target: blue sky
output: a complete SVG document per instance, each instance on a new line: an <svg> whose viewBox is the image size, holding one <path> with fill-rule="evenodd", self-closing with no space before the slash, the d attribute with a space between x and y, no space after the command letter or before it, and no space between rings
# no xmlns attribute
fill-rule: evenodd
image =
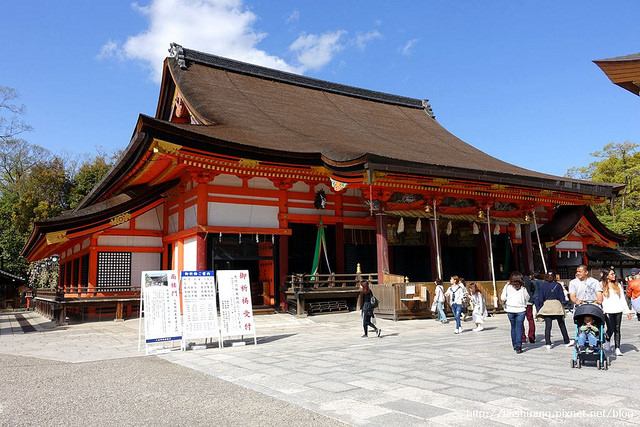
<svg viewBox="0 0 640 427"><path fill-rule="evenodd" d="M491 155L523 167L562 176L572 166L585 166L594 159L589 154L612 142L640 142L640 98L612 84L592 60L640 52L640 27L636 16L637 2L566 1L461 0L377 1L171 0L146 1L10 0L1 3L0 37L4 45L0 75L0 85L15 88L28 111L24 119L35 129L24 138L55 152L74 156L100 150L113 151L127 146L139 113L154 116L159 92L159 71L171 41L189 48L291 71L326 80L389 93L430 100L438 121L455 135Z"/></svg>

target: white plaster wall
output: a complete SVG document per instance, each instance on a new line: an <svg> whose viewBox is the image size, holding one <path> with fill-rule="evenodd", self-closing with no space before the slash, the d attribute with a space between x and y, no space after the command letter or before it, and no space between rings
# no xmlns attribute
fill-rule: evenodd
<svg viewBox="0 0 640 427"><path fill-rule="evenodd" d="M294 183L292 187L287 191L291 192L301 192L306 193L310 192L310 186L302 181L297 181L299 182Z"/></svg>
<svg viewBox="0 0 640 427"><path fill-rule="evenodd" d="M580 241L560 241L556 246L556 248L561 249L575 249L582 250L583 248L583 243Z"/></svg>
<svg viewBox="0 0 640 427"><path fill-rule="evenodd" d="M142 274L143 271L155 271L161 269L161 253L141 253L136 252L132 253L131 268L131 287L140 287Z"/></svg>
<svg viewBox="0 0 640 427"><path fill-rule="evenodd" d="M163 205L161 205L136 217L135 224L136 229L141 230L147 230L162 231Z"/></svg>
<svg viewBox="0 0 640 427"><path fill-rule="evenodd" d="M215 185L235 187L242 187L243 183L241 179L234 175L217 175L212 182Z"/></svg>
<svg viewBox="0 0 640 427"><path fill-rule="evenodd" d="M197 205L193 205L185 209L184 214L184 229L187 229L196 227L197 223Z"/></svg>
<svg viewBox="0 0 640 427"><path fill-rule="evenodd" d="M139 236L100 236L98 239L98 246L120 246L143 247L163 247L162 239L161 237Z"/></svg>
<svg viewBox="0 0 640 427"><path fill-rule="evenodd" d="M260 228L278 228L278 214L279 210L277 206L265 206L209 202L208 217L208 225L215 226L255 227Z"/></svg>
<svg viewBox="0 0 640 427"><path fill-rule="evenodd" d="M88 239L83 240L81 244L81 248L84 249L88 248L90 245L90 238L86 238Z"/></svg>
<svg viewBox="0 0 640 427"><path fill-rule="evenodd" d="M278 190L278 189L273 183L273 182L266 178L260 177L256 177L248 180L248 184L247 184L249 188L263 189L274 190Z"/></svg>
<svg viewBox="0 0 640 427"><path fill-rule="evenodd" d="M126 221L125 223L119 224L110 228L114 229L129 229L130 227L130 221Z"/></svg>
<svg viewBox="0 0 640 427"><path fill-rule="evenodd" d="M184 244L184 250L183 269L186 271L193 271L197 270L197 240L194 236L194 238L185 239Z"/></svg>
<svg viewBox="0 0 640 427"><path fill-rule="evenodd" d="M178 232L178 212L174 214L170 215L168 219L168 232L169 234Z"/></svg>

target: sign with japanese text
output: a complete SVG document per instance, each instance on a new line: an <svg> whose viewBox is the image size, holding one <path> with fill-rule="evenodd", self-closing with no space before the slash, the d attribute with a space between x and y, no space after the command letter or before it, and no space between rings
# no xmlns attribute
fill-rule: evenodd
<svg viewBox="0 0 640 427"><path fill-rule="evenodd" d="M251 292L249 274L247 270L217 270L217 279L220 305L221 327L222 336L245 335L255 335L255 327L252 309Z"/></svg>
<svg viewBox="0 0 640 427"><path fill-rule="evenodd" d="M146 343L169 341L181 339L181 323L180 312L179 283L177 271L172 270L166 270L164 271L143 271L141 280L144 315L145 335Z"/></svg>
<svg viewBox="0 0 640 427"><path fill-rule="evenodd" d="M216 289L214 271L181 271L181 281L183 317L183 340L191 338L207 338L218 337L219 335L216 299Z"/></svg>

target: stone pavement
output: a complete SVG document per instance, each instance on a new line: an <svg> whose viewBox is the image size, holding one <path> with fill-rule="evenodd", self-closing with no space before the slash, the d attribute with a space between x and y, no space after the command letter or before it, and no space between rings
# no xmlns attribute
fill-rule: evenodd
<svg viewBox="0 0 640 427"><path fill-rule="evenodd" d="M543 346L543 323L537 323L537 343L524 346L524 353L518 355L511 349L508 320L504 314L490 318L482 332L473 332L471 323L466 321L464 333L455 336L452 324L442 325L432 320L378 321L383 330L382 337L362 339L359 313L348 313L299 318L285 314L256 316L258 346L247 340L246 346L211 347L203 350L175 351L148 357L137 351L138 323L135 319L120 323L98 322L49 328L46 321L32 312L24 314L39 332L6 334L7 315L1 313L0 353L69 362L87 362L131 357L161 359L279 400L350 425L392 426L431 425L531 425L576 423L582 426L640 424L640 321L622 319L622 357L611 356L611 366L608 372L589 365L577 370L570 367L573 349L563 347L557 324L552 331L555 346L549 351ZM262 416L273 422L279 415L266 410ZM567 325L571 335L573 330L572 318L567 316Z"/></svg>

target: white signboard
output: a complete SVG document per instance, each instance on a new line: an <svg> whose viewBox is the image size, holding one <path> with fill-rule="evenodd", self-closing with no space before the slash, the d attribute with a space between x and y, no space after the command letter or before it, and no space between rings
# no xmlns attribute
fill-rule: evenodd
<svg viewBox="0 0 640 427"><path fill-rule="evenodd" d="M248 270L217 270L217 279L220 305L221 327L221 331L222 337L227 336L241 336L254 334L254 344L257 343L255 331L255 326L252 309L251 292Z"/></svg>
<svg viewBox="0 0 640 427"><path fill-rule="evenodd" d="M219 338L219 333L217 311L215 277L213 271L181 271L181 288L183 316L183 332L182 336L184 349L184 341L188 339Z"/></svg>
<svg viewBox="0 0 640 427"><path fill-rule="evenodd" d="M178 273L170 269L164 271L143 271L141 281L142 297L144 314L145 336L145 344L163 342L181 339L181 327Z"/></svg>

